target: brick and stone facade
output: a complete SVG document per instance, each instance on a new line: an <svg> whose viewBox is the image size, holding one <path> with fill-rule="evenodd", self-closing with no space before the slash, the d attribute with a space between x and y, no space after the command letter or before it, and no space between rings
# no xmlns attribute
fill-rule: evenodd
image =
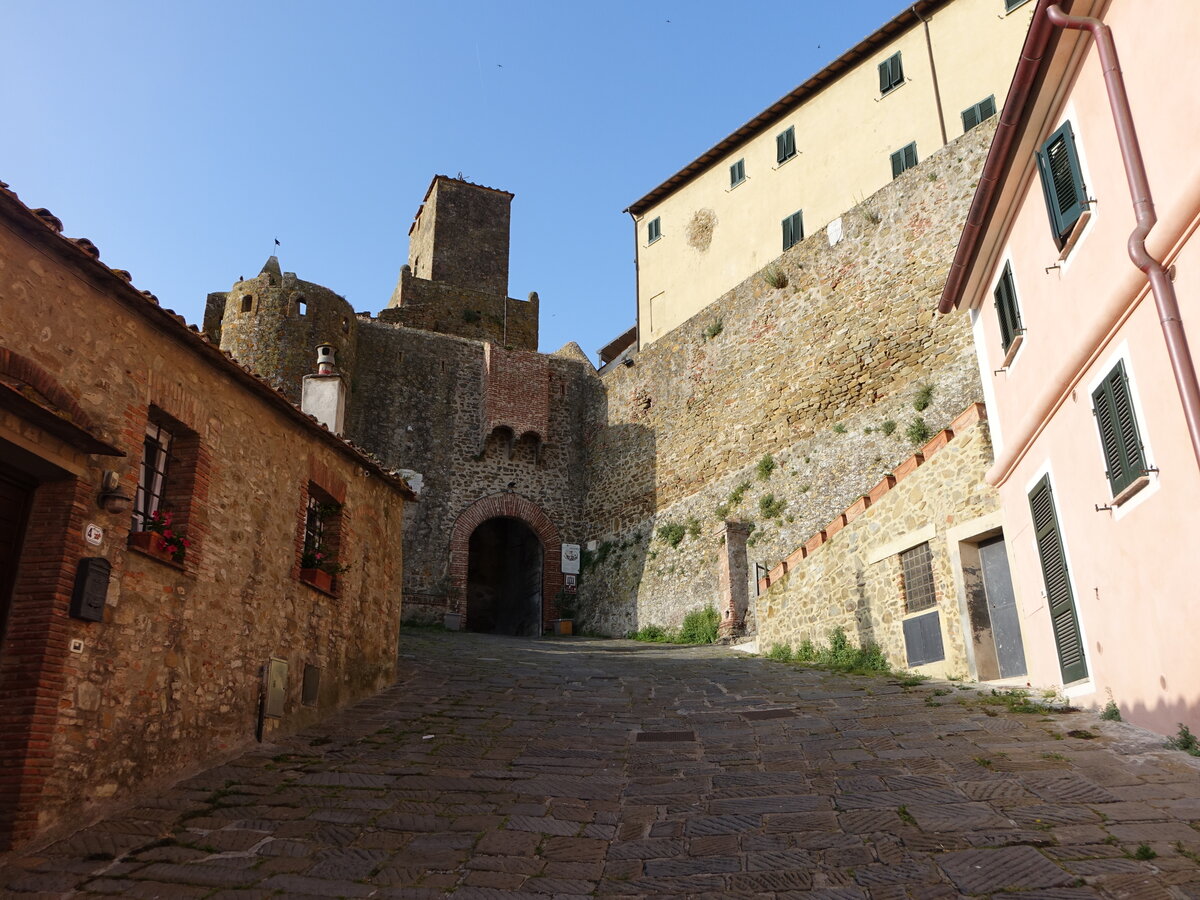
<svg viewBox="0 0 1200 900"><path fill-rule="evenodd" d="M128 799L135 790L234 753L256 740L265 665L274 657L288 665L280 717L264 720L265 736L297 729L386 685L393 675L401 599L403 506L412 495L404 481L306 417L279 392L235 363L202 335L129 284L129 275L101 264L94 245L61 237L61 223L45 211L30 212L10 191L0 190L0 407L0 478L27 499L5 508L6 523L24 521L24 533L3 546L5 571L17 570L12 584L0 584L4 627L0 639L0 846L75 826L99 807ZM174 513L173 527L191 542L181 561L167 558L135 533L128 501L138 489L148 424L172 433L160 508ZM348 568L325 590L305 581L301 563L308 498L328 498L327 545ZM77 571L86 559L111 567L98 622L71 614ZM295 283L267 270L256 284L268 293Z"/></svg>

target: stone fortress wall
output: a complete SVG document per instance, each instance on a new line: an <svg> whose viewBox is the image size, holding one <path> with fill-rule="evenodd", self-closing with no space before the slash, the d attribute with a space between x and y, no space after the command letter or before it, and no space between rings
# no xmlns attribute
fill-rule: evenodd
<svg viewBox="0 0 1200 900"><path fill-rule="evenodd" d="M666 336L604 374L605 404L588 424L588 516L595 545L580 585L585 628L616 635L650 624L676 626L690 609L718 604L718 563L727 519L754 523L748 551L752 577L755 561L771 568L921 444L906 435L917 418L932 435L983 394L967 321L934 322L934 308L995 126L990 121L956 140L844 214L833 226L842 236L832 247L829 228L813 234ZM663 525L684 527L677 545L656 536ZM926 385L933 386L927 409L913 409Z"/></svg>

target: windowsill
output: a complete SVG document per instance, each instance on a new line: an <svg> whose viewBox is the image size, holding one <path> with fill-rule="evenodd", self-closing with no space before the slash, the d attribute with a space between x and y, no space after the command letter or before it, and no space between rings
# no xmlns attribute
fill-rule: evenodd
<svg viewBox="0 0 1200 900"><path fill-rule="evenodd" d="M1021 0L1010 8L1005 9L1005 16L1010 15L1015 12L1023 6L1029 1L1027 0Z"/></svg>
<svg viewBox="0 0 1200 900"><path fill-rule="evenodd" d="M660 235L650 240L649 240L645 246L648 247L656 243L662 239L662 235Z"/></svg>
<svg viewBox="0 0 1200 900"><path fill-rule="evenodd" d="M782 161L777 163L774 169L777 170L788 163L798 158L798 152L794 152L792 155Z"/></svg>
<svg viewBox="0 0 1200 900"><path fill-rule="evenodd" d="M301 570L301 574L297 576L299 582L320 593L335 599L340 595L335 591L336 583L334 577L322 572L328 580L328 584L318 583L325 580L319 576L307 576L303 573L308 570Z"/></svg>
<svg viewBox="0 0 1200 900"><path fill-rule="evenodd" d="M1068 236L1058 256L1059 261L1064 261L1078 242L1084 231L1087 224L1090 220L1092 213L1090 208L1084 210L1074 225L1071 232Z"/></svg>
<svg viewBox="0 0 1200 900"><path fill-rule="evenodd" d="M730 185L730 187L727 192L735 189L743 184L748 180L744 176L742 179Z"/></svg>
<svg viewBox="0 0 1200 900"><path fill-rule="evenodd" d="M152 532L130 532L127 548L140 555L182 572L186 570L183 562L177 562L167 553L142 546L138 541L137 535L148 534Z"/></svg>
<svg viewBox="0 0 1200 900"><path fill-rule="evenodd" d="M901 82L893 86L886 91L882 92L877 100L881 100L891 95L908 83L908 79L904 78Z"/></svg>
<svg viewBox="0 0 1200 900"><path fill-rule="evenodd" d="M1118 507L1131 499L1149 485L1151 480L1149 474L1144 473L1137 478L1118 493L1111 501L1110 505L1114 507Z"/></svg>
<svg viewBox="0 0 1200 900"><path fill-rule="evenodd" d="M1018 333L1013 339L1005 355L1001 364L1000 369L1008 369L1015 358L1024 340L1023 333Z"/></svg>

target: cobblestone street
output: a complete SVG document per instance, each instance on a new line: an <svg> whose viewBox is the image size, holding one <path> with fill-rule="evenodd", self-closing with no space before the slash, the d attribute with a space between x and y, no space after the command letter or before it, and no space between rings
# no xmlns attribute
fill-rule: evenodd
<svg viewBox="0 0 1200 900"><path fill-rule="evenodd" d="M399 682L387 692L290 739L257 749L63 841L0 863L0 887L13 896L257 897L538 897L670 895L894 900L1019 894L1027 900L1200 898L1200 763L1141 731L1085 713L1015 713L988 694L952 684L901 685L894 679L842 676L741 655L720 647L687 648L584 639L530 640L410 630L401 637Z"/></svg>

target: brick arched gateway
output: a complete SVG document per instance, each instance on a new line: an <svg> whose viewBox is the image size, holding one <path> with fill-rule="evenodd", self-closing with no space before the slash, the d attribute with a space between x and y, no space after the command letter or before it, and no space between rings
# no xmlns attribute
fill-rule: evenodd
<svg viewBox="0 0 1200 900"><path fill-rule="evenodd" d="M539 538L543 549L542 595L542 630L558 616L555 599L563 585L561 566L561 541L558 529L546 513L536 504L520 495L502 492L479 499L458 516L451 533L449 564L450 589L449 608L462 616L465 625L467 609L467 589L470 537L478 526L491 519L503 517L519 519L530 527Z"/></svg>

